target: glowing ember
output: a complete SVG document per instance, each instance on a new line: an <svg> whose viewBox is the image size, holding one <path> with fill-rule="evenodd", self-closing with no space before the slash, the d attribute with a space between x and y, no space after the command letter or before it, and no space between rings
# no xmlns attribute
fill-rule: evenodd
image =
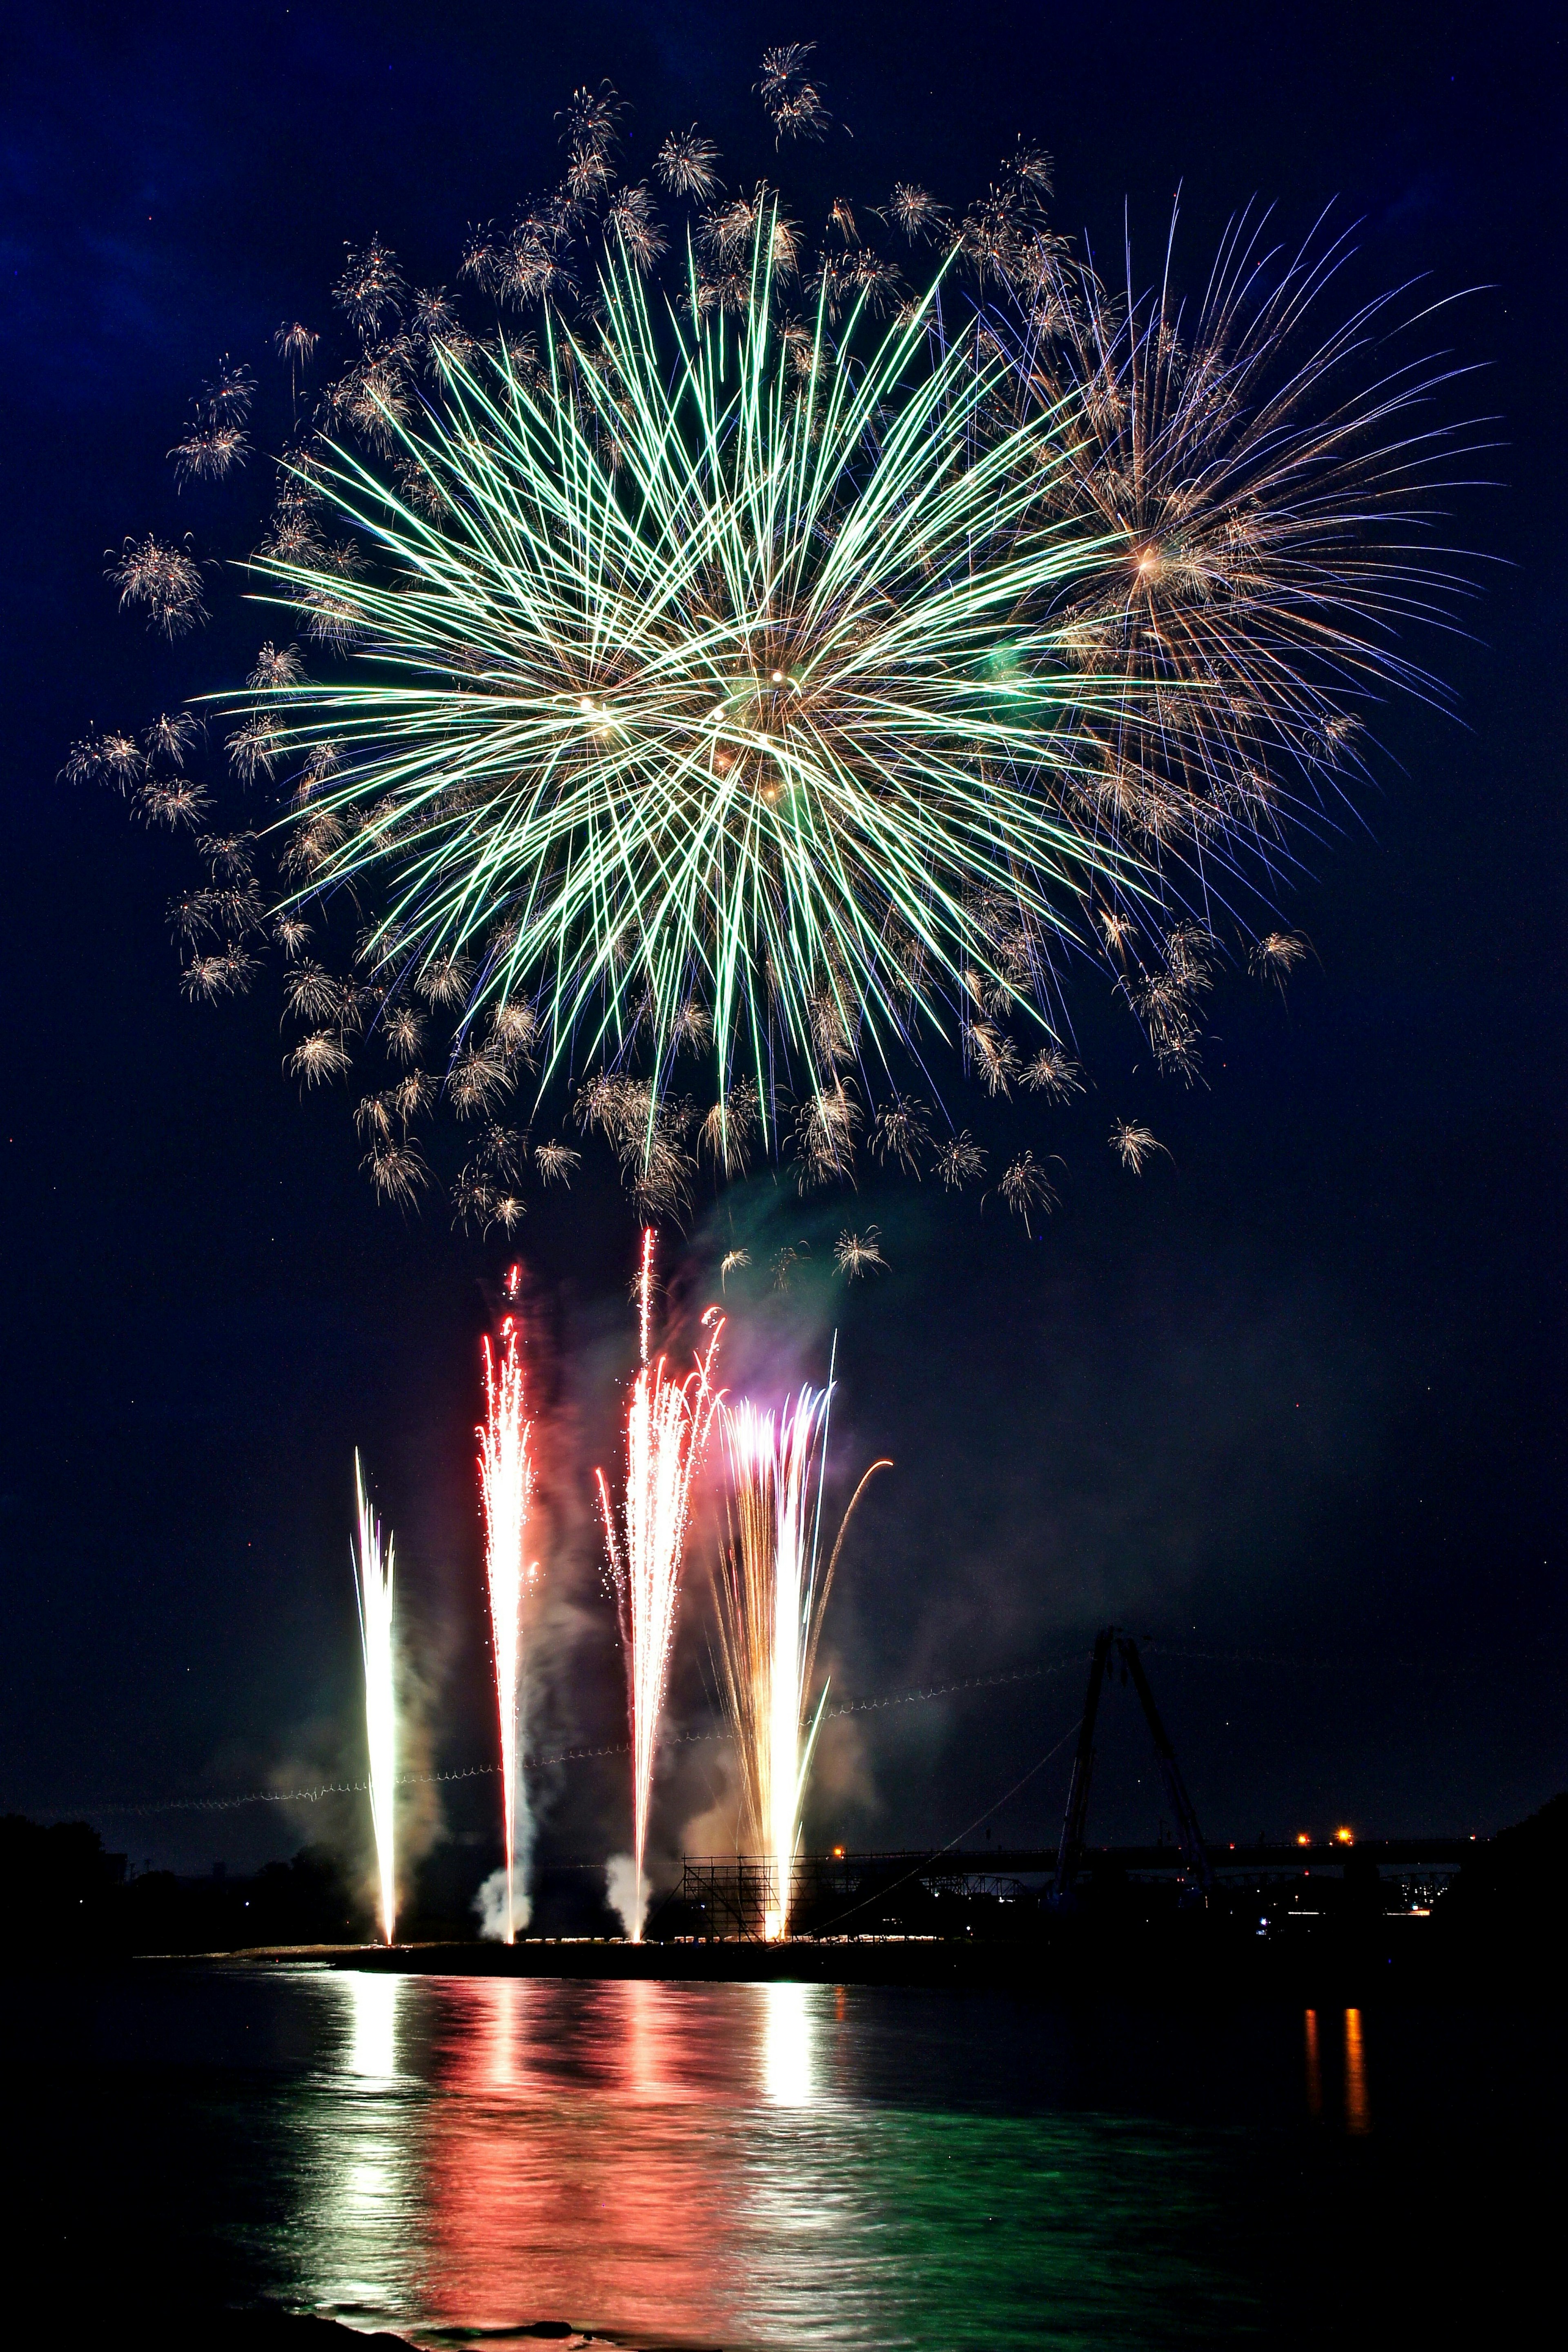
<svg viewBox="0 0 1568 2352"><path fill-rule="evenodd" d="M499 1349L484 1339L486 1420L476 1432L479 1444L479 1465L486 1538L486 1565L500 1722L505 1849L505 1909L502 1940L513 1943L520 1913L520 1892L515 1885L519 1826L526 1812L520 1772L522 1750L521 1704L524 1600L537 1570L525 1564L524 1547L534 1477L528 1447L532 1424L526 1416L519 1315L513 1309L501 1318ZM521 1269L512 1267L507 1280L508 1297L516 1299Z"/></svg>
<svg viewBox="0 0 1568 2352"><path fill-rule="evenodd" d="M359 1611L365 1679L365 1707L371 1808L378 1870L380 1922L385 1942L393 1941L395 1908L394 1806L396 1766L394 1619L395 1546L388 1537L384 1552L381 1528L366 1496L359 1455L355 1451L355 1477L358 1528L357 1559L351 1547Z"/></svg>
<svg viewBox="0 0 1568 2352"><path fill-rule="evenodd" d="M678 1603L692 1480L704 1453L719 1398L711 1383L711 1364L724 1327L712 1308L703 1321L713 1326L707 1353L682 1383L668 1376L663 1359L648 1363L654 1234L644 1233L639 1290L640 1362L627 1409L626 1483L621 1528L618 1532L605 1475L596 1474L611 1572L619 1609L626 1662L633 1768L634 1868L626 1928L632 1941L640 1941L645 1896L643 1869L652 1777Z"/></svg>

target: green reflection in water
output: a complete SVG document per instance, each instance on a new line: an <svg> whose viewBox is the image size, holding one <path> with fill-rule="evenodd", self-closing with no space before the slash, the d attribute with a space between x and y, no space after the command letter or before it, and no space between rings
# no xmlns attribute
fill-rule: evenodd
<svg viewBox="0 0 1568 2352"><path fill-rule="evenodd" d="M757 2205L776 2225L744 2314L760 2339L928 2347L964 2344L1089 2346L1177 2344L1247 2328L1250 2302L1190 2251L1215 2227L1214 2157L1199 2136L1083 2116L1026 2119L892 2109L834 2119L788 2147L772 2148Z"/></svg>

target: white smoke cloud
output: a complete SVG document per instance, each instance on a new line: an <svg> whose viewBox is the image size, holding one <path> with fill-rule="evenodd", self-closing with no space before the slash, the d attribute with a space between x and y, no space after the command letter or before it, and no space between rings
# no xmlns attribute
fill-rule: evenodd
<svg viewBox="0 0 1568 2352"><path fill-rule="evenodd" d="M646 1917L651 1887L646 1874L638 1880L634 1856L619 1853L611 1857L605 1865L606 1898L610 1908L618 1915L628 1940L638 1939Z"/></svg>
<svg viewBox="0 0 1568 2352"><path fill-rule="evenodd" d="M507 1940L507 1874L503 1866L498 1866L482 1884L474 1896L472 1908L479 1918L481 1939L501 1941ZM526 1929L531 1916L531 1902L520 1872L514 1878L511 1928L514 1935Z"/></svg>

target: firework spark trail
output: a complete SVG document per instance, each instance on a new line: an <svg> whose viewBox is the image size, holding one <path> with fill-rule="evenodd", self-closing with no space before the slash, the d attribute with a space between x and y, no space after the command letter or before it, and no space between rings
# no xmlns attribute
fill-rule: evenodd
<svg viewBox="0 0 1568 2352"><path fill-rule="evenodd" d="M392 1944L396 1909L395 1865L395 1790L396 1784L395 1656L394 1635L395 1545L389 1536L384 1551L381 1528L366 1494L357 1448L354 1459L358 1531L357 1559L351 1546L362 1637L365 1681L365 1710L371 1811L378 1868L380 1921L385 1943Z"/></svg>
<svg viewBox="0 0 1568 2352"><path fill-rule="evenodd" d="M668 1376L663 1360L647 1360L654 1235L649 1228L643 1235L639 1300L642 1358L629 1401L626 1423L626 1461L622 1527L618 1531L606 1477L595 1472L610 1568L620 1612L626 1663L633 1769L634 1874L628 1935L640 1942L648 1810L689 1518L691 1483L706 1449L720 1396L711 1384L711 1368L724 1324L714 1318L707 1351L683 1382Z"/></svg>
<svg viewBox="0 0 1568 2352"><path fill-rule="evenodd" d="M655 1241L654 1229L649 1227L644 1230L638 1293L639 1320L639 1363L646 1368L649 1351L653 1252Z"/></svg>
<svg viewBox="0 0 1568 2352"><path fill-rule="evenodd" d="M479 1466L486 1538L486 1569L495 1664L502 1770L506 1904L503 1941L513 1943L521 1912L526 1923L526 1894L516 1887L520 1827L526 1828L526 1796L521 1779L522 1731L521 1717L523 1602L536 1570L525 1563L524 1550L534 1476L528 1445L532 1425L526 1414L519 1315L511 1310L501 1319L499 1352L487 1336L483 1343L487 1418L476 1433L479 1444ZM508 1286L515 1294L516 1268Z"/></svg>
<svg viewBox="0 0 1568 2352"><path fill-rule="evenodd" d="M822 1621L849 1517L878 1463L862 1478L842 1523L825 1572L820 1571L821 1502L833 1382L820 1391L806 1386L776 1414L744 1400L722 1416L733 1487L731 1534L719 1580L721 1650L725 1695L740 1750L745 1808L751 1831L776 1874L775 1903L767 1909L763 1929L770 1939L787 1934L793 1891L793 1863L799 1844L805 1785L827 1696L826 1685L812 1709L810 1692ZM810 1495L814 1466L818 1471L816 1499Z"/></svg>

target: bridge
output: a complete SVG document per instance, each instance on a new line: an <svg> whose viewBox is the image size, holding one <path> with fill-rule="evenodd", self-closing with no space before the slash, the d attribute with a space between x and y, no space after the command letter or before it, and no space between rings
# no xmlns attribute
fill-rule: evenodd
<svg viewBox="0 0 1568 2352"><path fill-rule="evenodd" d="M798 1856L792 1875L790 1910L796 1929L808 1934L852 1936L881 1933L882 1906L896 1894L941 1907L955 1898L989 1905L1033 1904L1057 1883L1059 1863L1058 1849L999 1847L868 1851ZM1441 1885L1455 1874L1483 1842L1470 1837L1205 1844L1204 1851L1213 1885L1239 1892L1281 1885L1306 1874L1339 1880L1353 1862L1356 1873ZM680 1883L669 1900L686 1923L682 1931L719 1938L762 1939L780 1905L776 1865L771 1856L685 1857ZM1185 1882L1192 1876L1189 1857L1180 1845L1161 1843L1081 1849L1076 1871L1087 1881L1104 1874L1137 1883Z"/></svg>
<svg viewBox="0 0 1568 2352"><path fill-rule="evenodd" d="M1317 1874L1341 1880L1352 1865L1357 1878L1410 1875L1429 1892L1458 1870L1480 1843L1475 1837L1365 1841L1343 1832L1325 1842L1214 1843L1205 1839L1148 1678L1138 1638L1112 1624L1102 1629L1094 1643L1060 1840L1056 1848L963 1848L798 1856L782 1900L775 1856L688 1857L679 1889L660 1906L659 1918L680 1923L677 1932L717 1938L766 1939L784 1932L813 1936L879 1934L908 1922L913 1909L928 1932L971 1931L977 1917L1004 1930L1042 1908L1070 1912L1095 1882L1173 1883L1181 1906L1208 1906L1220 1893L1269 1892ZM1092 1849L1085 1837L1101 1696L1115 1677L1132 1685L1147 1727L1175 1843Z"/></svg>

